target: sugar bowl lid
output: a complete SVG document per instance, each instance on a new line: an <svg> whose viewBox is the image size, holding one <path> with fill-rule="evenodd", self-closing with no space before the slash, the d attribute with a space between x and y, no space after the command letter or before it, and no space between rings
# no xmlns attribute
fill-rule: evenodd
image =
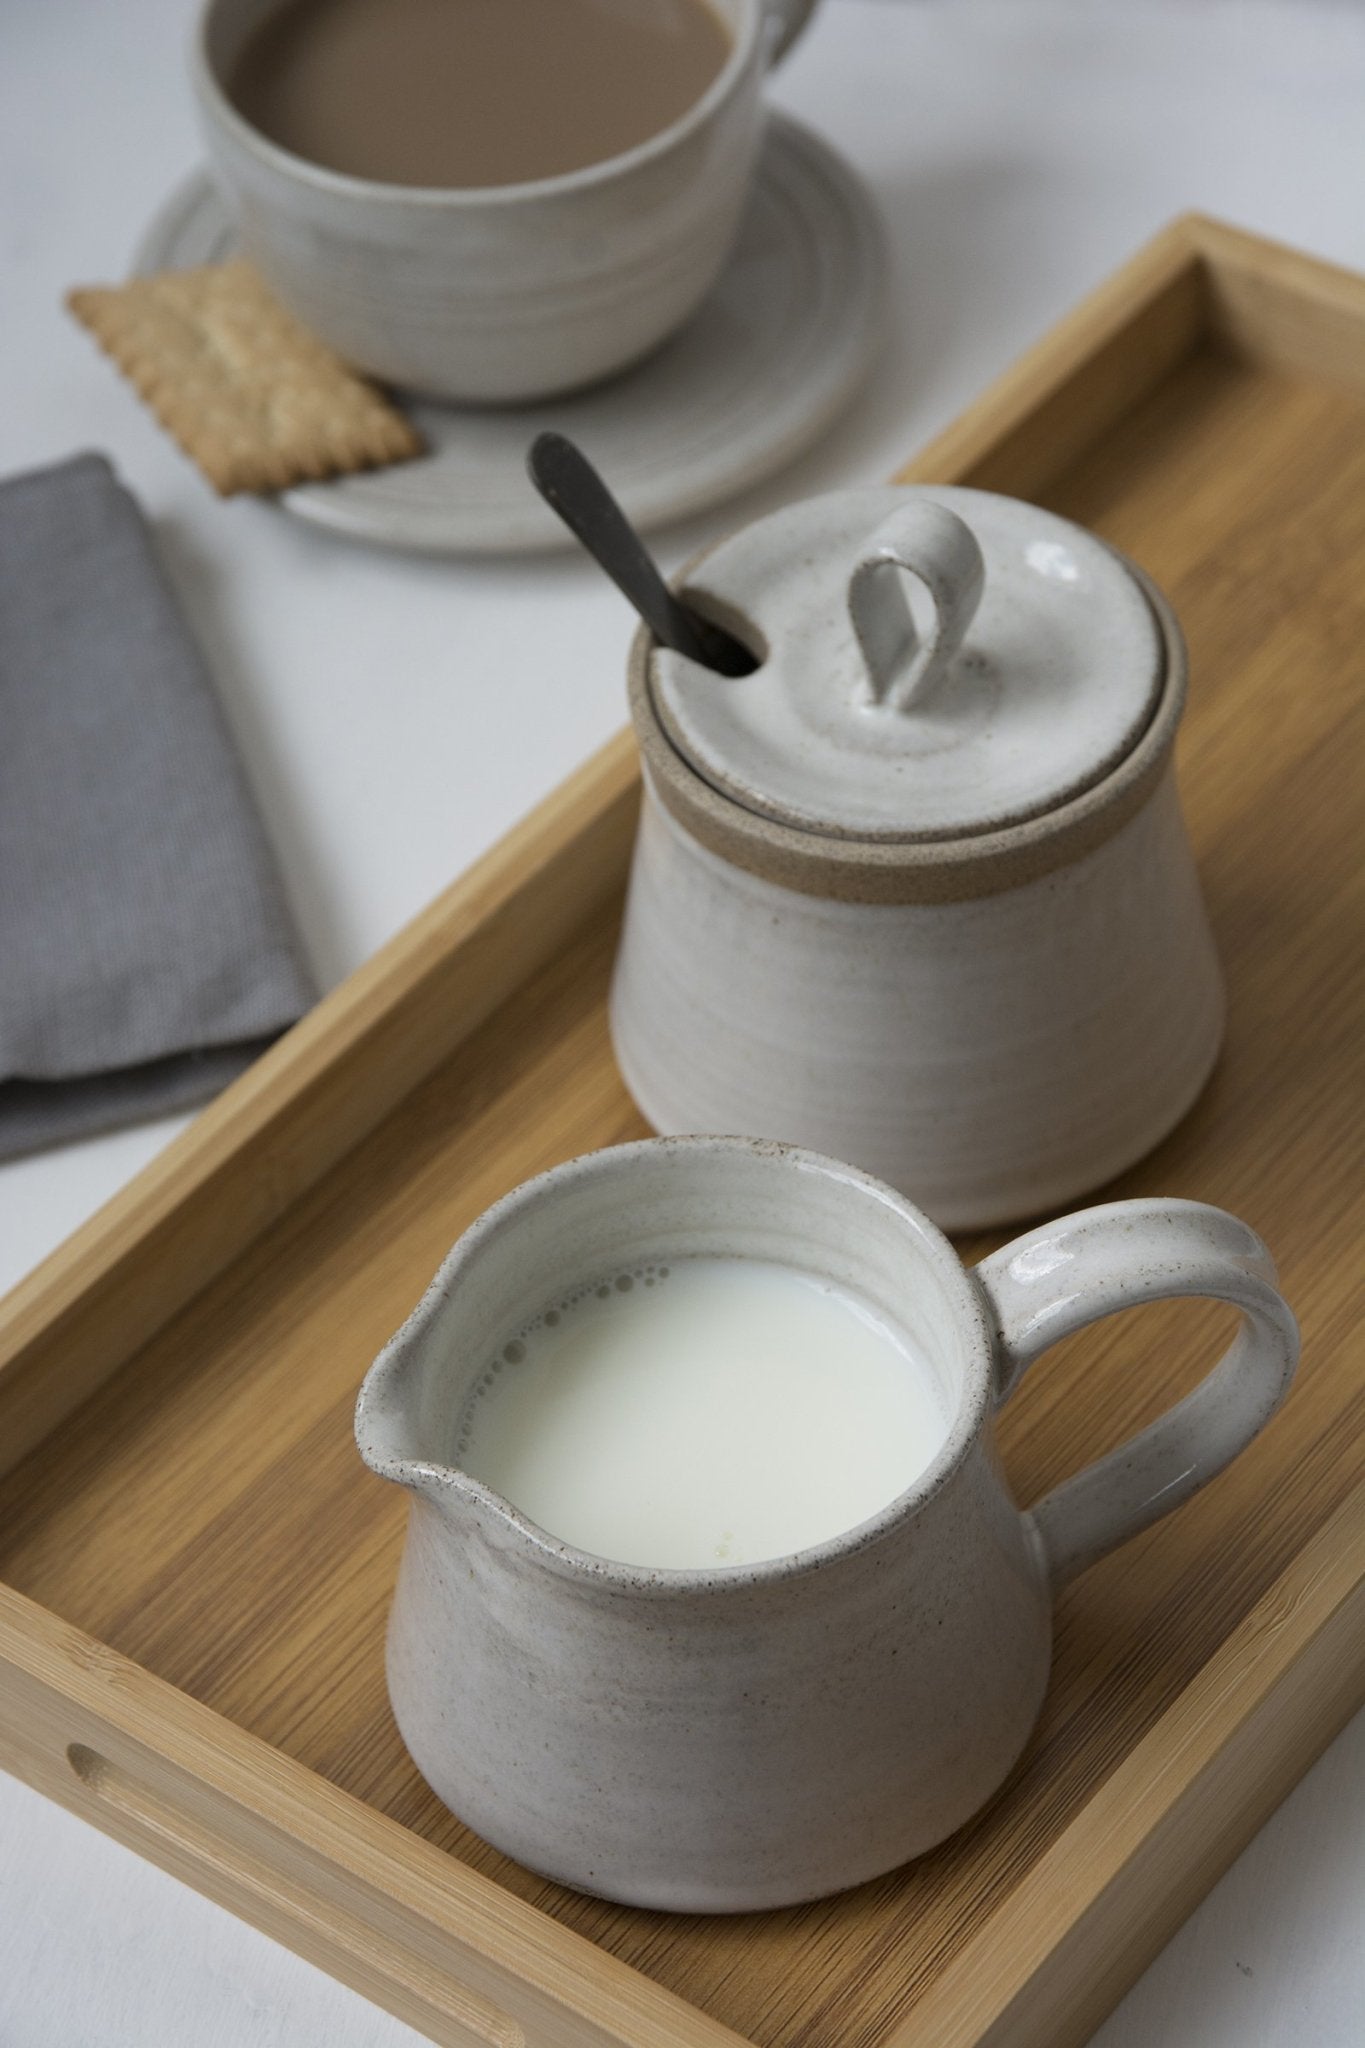
<svg viewBox="0 0 1365 2048"><path fill-rule="evenodd" d="M649 682L655 709L671 744L708 783L753 813L808 832L866 840L934 841L990 832L1042 815L1095 784L1131 750L1155 713L1163 682L1165 643L1140 582L1117 553L1075 524L1021 501L963 487L886 487L834 493L790 506L745 528L704 557L687 579L687 597L740 634L762 659L751 675L725 678L670 650L655 648Z"/></svg>

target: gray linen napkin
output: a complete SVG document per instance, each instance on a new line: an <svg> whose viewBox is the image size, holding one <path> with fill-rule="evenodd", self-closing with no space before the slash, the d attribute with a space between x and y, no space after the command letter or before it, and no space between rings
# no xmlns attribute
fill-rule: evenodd
<svg viewBox="0 0 1365 2048"><path fill-rule="evenodd" d="M263 833L207 673L160 571L141 512L102 456L89 454L0 483L0 1158L196 1104L217 1091L309 1006L312 993Z"/></svg>

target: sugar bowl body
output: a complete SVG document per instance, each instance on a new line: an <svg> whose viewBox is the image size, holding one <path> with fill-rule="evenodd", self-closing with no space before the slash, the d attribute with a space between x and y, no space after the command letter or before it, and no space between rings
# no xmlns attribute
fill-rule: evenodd
<svg viewBox="0 0 1365 2048"><path fill-rule="evenodd" d="M1187 682L1184 644L1171 609L1138 571L1090 536L1038 510L967 489L849 491L772 516L693 565L688 591L767 656L754 678L716 679L638 635L630 662L631 707L644 758L645 799L610 1010L618 1064L643 1112L658 1131L731 1130L790 1141L844 1157L904 1191L945 1228L973 1227L1039 1213L1093 1189L1147 1152L1194 1102L1215 1060L1223 1024L1223 988L1176 790L1172 752ZM930 600L915 620L901 578Z"/></svg>

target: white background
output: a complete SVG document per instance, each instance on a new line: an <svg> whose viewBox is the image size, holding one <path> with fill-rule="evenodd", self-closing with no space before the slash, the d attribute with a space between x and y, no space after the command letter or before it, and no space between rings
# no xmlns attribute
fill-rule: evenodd
<svg viewBox="0 0 1365 2048"><path fill-rule="evenodd" d="M102 447L140 496L216 678L258 793L320 983L345 975L622 722L627 618L620 600L577 559L481 565L400 560L315 536L258 503L217 504L58 308L65 287L119 278L147 218L198 157L183 74L191 0L0 0L0 472ZM839 145L877 193L894 242L893 338L869 391L816 453L751 498L658 538L667 565L718 529L790 495L880 476L949 418L1057 315L1172 215L1193 206L1365 267L1365 12L1351 4L1105 0L829 0L773 95ZM0 1776L0 2048L376 2047L416 2038L371 2006L4 1776ZM1186 2048L1357 2048L1365 2038L1365 1721L1346 1732L1100 2032L1102 2048L1163 2042ZM18 1278L180 1128L168 1123L0 1168L0 1288Z"/></svg>

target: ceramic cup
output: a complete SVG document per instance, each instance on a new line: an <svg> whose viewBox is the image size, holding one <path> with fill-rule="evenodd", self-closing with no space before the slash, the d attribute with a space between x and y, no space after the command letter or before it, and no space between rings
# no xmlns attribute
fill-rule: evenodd
<svg viewBox="0 0 1365 2048"><path fill-rule="evenodd" d="M678 121L629 152L559 177L501 187L458 189L404 187L338 174L270 143L234 110L223 86L258 23L290 0L208 0L193 50L193 81L211 164L235 211L242 247L284 303L348 362L390 384L460 402L519 402L573 389L622 369L657 345L684 321L719 275L738 229L761 135L763 76L802 28L815 0L711 0L732 35L731 55L710 88Z"/></svg>
<svg viewBox="0 0 1365 2048"><path fill-rule="evenodd" d="M361 1390L355 1430L365 1463L412 1493L409 1531L388 1633L388 1682L395 1715L412 1757L437 1794L479 1833L528 1866L587 1891L646 1907L718 1912L785 1905L857 1884L931 1848L982 1806L1013 1766L1037 1718L1049 1673L1052 1593L1070 1577L1189 1498L1255 1436L1282 1400L1297 1361L1297 1331L1262 1243L1233 1216L1189 1201L1141 1200L1092 1208L1031 1232L969 1270L917 1208L887 1186L826 1157L755 1140L693 1137L635 1143L582 1157L528 1182L490 1209L455 1246L417 1310L375 1362ZM903 1331L937 1378L951 1426L944 1448L885 1511L831 1541L769 1562L699 1571L644 1569L607 1561L555 1540L453 1462L460 1412L495 1348L563 1290L626 1264L716 1253L784 1262L858 1292ZM993 1414L1048 1345L1119 1308L1178 1294L1220 1297L1242 1310L1241 1332L1201 1386L1147 1429L1021 1514L1008 1492L994 1448Z"/></svg>

